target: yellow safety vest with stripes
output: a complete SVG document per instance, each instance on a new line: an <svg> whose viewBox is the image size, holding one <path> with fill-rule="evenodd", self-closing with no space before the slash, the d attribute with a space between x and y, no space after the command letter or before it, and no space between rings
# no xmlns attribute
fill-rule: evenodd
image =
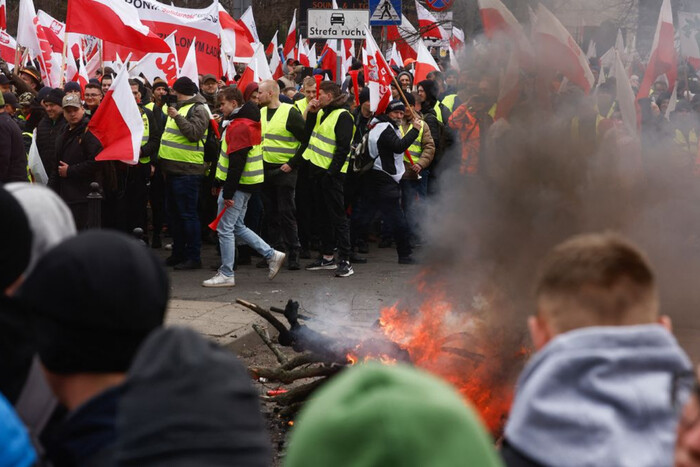
<svg viewBox="0 0 700 467"><path fill-rule="evenodd" d="M262 145L256 145L249 150L243 171L239 180L239 184L246 185L252 185L259 184L264 182L264 170L262 150ZM229 165L229 156L227 152L226 131L223 132L221 143L221 148L217 164L215 178L220 181L225 182L227 177Z"/></svg>
<svg viewBox="0 0 700 467"><path fill-rule="evenodd" d="M698 138L696 133L694 129L691 129L687 136L680 130L676 128L675 133L675 142L681 150L685 151L691 154L697 154L698 150Z"/></svg>
<svg viewBox="0 0 700 467"><path fill-rule="evenodd" d="M264 162L279 164L283 164L289 161L294 155L299 147L300 143L286 127L289 115L293 107L291 104L282 103L268 122L267 116L268 110L267 106L261 109L262 150Z"/></svg>
<svg viewBox="0 0 700 467"><path fill-rule="evenodd" d="M162 137L159 152L159 158L173 161L190 163L200 165L204 165L204 148L201 141L192 142L181 133L174 119L168 116ZM195 104L188 104L181 107L177 112L182 116L186 118L188 111ZM208 127L201 139L205 141L208 131Z"/></svg>
<svg viewBox="0 0 700 467"><path fill-rule="evenodd" d="M437 119L439 122L444 124L442 112L440 106L441 101L437 101L434 107Z"/></svg>
<svg viewBox="0 0 700 467"><path fill-rule="evenodd" d="M142 111L141 115L144 125L144 131L141 143L142 148L148 142L150 134L149 123L148 117L146 113ZM150 156L143 156L138 159L141 164L150 164Z"/></svg>
<svg viewBox="0 0 700 467"><path fill-rule="evenodd" d="M445 96L442 101L442 104L450 110L450 112L453 112L457 95L458 94L452 94Z"/></svg>
<svg viewBox="0 0 700 467"><path fill-rule="evenodd" d="M409 145L408 152L412 157L415 164L419 159L422 153L422 143L423 129L426 122L421 122L421 128L418 136L410 146ZM400 125L399 128L401 132L402 137L406 136L407 131L404 131L403 126ZM404 152L403 160L410 164L411 162L406 154ZM412 127L408 126L409 131Z"/></svg>
<svg viewBox="0 0 700 467"><path fill-rule="evenodd" d="M307 148L303 153L302 157L318 167L325 169L330 167L336 148L335 127L340 116L345 112L350 113L344 109L336 109L331 112L326 119L321 122L324 112L322 109L317 115L317 121L308 143ZM347 173L349 152L345 157L345 161L341 169L341 173ZM353 125L353 137L355 128Z"/></svg>
<svg viewBox="0 0 700 467"><path fill-rule="evenodd" d="M302 98L302 99L295 101L294 105L295 105L302 115L302 117L308 105L308 102L306 98Z"/></svg>

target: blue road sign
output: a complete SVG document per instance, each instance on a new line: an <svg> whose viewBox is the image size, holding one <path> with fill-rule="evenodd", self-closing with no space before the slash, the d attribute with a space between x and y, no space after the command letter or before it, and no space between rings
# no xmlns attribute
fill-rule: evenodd
<svg viewBox="0 0 700 467"><path fill-rule="evenodd" d="M401 0L369 0L370 22L370 26L378 26L399 25L402 23Z"/></svg>

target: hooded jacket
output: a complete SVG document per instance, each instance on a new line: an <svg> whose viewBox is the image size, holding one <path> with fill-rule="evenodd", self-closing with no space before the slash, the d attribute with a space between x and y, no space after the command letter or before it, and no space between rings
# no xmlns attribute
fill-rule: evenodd
<svg viewBox="0 0 700 467"><path fill-rule="evenodd" d="M541 465L550 466L624 466L635 467L672 465L677 418L671 398L674 375L690 369L691 363L672 335L659 324L617 327L591 327L574 330L555 337L529 361L519 379L515 398L505 430L506 443L502 453L507 466Z"/></svg>
<svg viewBox="0 0 700 467"><path fill-rule="evenodd" d="M246 369L231 352L207 340L190 329L171 327L154 331L145 342L131 366L122 397L117 422L117 465L158 467L207 466L268 467L272 461L267 431L260 410L257 393L252 385Z"/></svg>

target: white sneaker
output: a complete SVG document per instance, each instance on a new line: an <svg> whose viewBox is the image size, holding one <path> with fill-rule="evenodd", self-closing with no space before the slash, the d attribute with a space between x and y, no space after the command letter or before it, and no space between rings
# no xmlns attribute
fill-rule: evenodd
<svg viewBox="0 0 700 467"><path fill-rule="evenodd" d="M202 282L202 287L231 287L235 286L235 280L234 276L229 277L224 275L218 272L214 277Z"/></svg>
<svg viewBox="0 0 700 467"><path fill-rule="evenodd" d="M273 257L268 261L269 270L268 279L271 280L276 276L281 268L286 257L285 253L275 250Z"/></svg>
<svg viewBox="0 0 700 467"><path fill-rule="evenodd" d="M165 251L166 250L171 251L173 248L173 244L171 243L169 243L164 246Z"/></svg>

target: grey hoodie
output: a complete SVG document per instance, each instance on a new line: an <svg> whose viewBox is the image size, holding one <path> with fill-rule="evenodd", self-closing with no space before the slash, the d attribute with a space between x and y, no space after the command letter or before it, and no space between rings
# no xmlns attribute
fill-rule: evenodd
<svg viewBox="0 0 700 467"><path fill-rule="evenodd" d="M519 379L515 399L505 431L505 437L509 445L531 460L546 466L626 466L635 467L671 465L676 427L678 418L671 401L671 389L674 374L691 369L690 361L673 336L659 324L622 327L592 327L575 330L557 336L529 361Z"/></svg>

